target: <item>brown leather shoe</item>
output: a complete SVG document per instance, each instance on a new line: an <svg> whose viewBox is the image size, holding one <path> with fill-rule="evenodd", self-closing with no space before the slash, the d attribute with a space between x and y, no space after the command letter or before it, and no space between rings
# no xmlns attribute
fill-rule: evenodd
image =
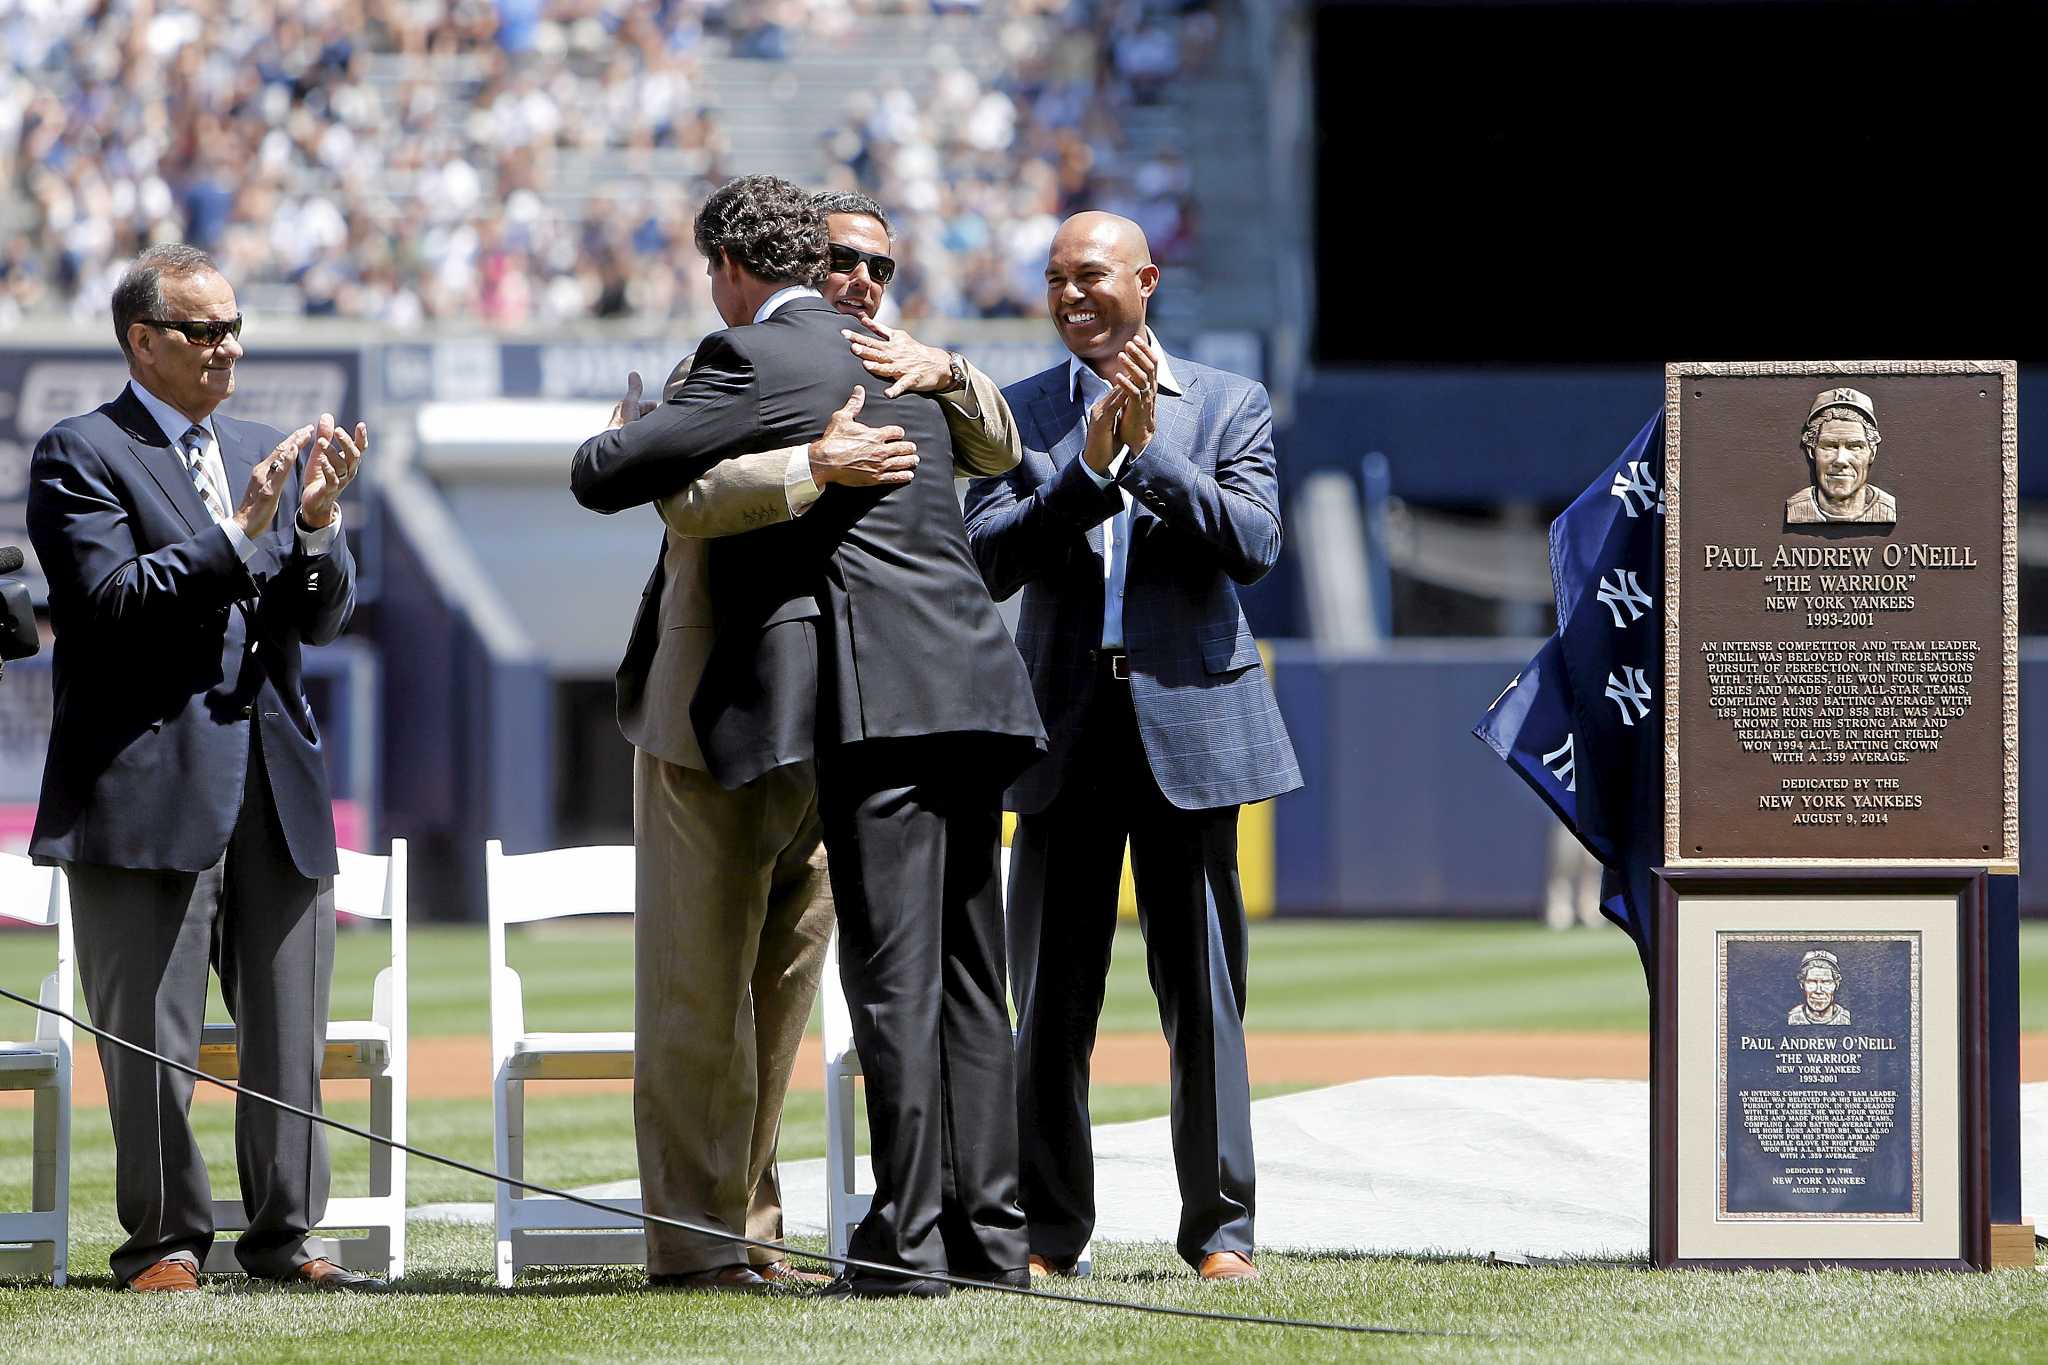
<svg viewBox="0 0 2048 1365"><path fill-rule="evenodd" d="M385 1281L372 1276L348 1269L324 1258L316 1258L298 1266L286 1283L308 1284L323 1290L366 1292L380 1292L388 1287Z"/></svg>
<svg viewBox="0 0 2048 1365"><path fill-rule="evenodd" d="M661 1289L701 1290L739 1293L763 1293L771 1289L771 1283L747 1264L733 1264L700 1271L680 1273L649 1273L648 1280L650 1288Z"/></svg>
<svg viewBox="0 0 2048 1365"><path fill-rule="evenodd" d="M1250 1257L1242 1252L1225 1250L1208 1253L1203 1259L1199 1269L1200 1277L1206 1281L1241 1281L1258 1279L1260 1274Z"/></svg>
<svg viewBox="0 0 2048 1365"><path fill-rule="evenodd" d="M136 1292L194 1293L200 1291L194 1266L181 1258L159 1260L130 1280L125 1286L126 1290Z"/></svg>
<svg viewBox="0 0 2048 1365"><path fill-rule="evenodd" d="M831 1283L834 1277L828 1274L796 1268L789 1260L785 1259L752 1268L755 1273L769 1284L795 1286L820 1286Z"/></svg>
<svg viewBox="0 0 2048 1365"><path fill-rule="evenodd" d="M1075 1263L1057 1263L1037 1253L1031 1253L1028 1258L1028 1266L1030 1277L1034 1279L1051 1276L1072 1277L1077 1273Z"/></svg>

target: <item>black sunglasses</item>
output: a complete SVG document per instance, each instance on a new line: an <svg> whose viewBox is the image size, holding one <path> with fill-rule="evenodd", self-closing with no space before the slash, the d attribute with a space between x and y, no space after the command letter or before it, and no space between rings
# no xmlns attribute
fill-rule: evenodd
<svg viewBox="0 0 2048 1365"><path fill-rule="evenodd" d="M889 256L864 252L836 243L828 243L829 269L835 273L851 274L864 262L867 266L870 277L877 286L887 286L896 271L896 262Z"/></svg>
<svg viewBox="0 0 2048 1365"><path fill-rule="evenodd" d="M181 320L137 319L145 324L181 333L190 343L205 347L218 346L228 335L239 336L243 325L243 317L239 314L229 320Z"/></svg>

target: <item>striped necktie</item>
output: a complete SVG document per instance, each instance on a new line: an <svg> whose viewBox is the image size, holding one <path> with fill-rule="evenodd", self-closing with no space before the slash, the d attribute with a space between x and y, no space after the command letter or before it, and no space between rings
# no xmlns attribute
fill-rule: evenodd
<svg viewBox="0 0 2048 1365"><path fill-rule="evenodd" d="M206 429L195 423L184 434L181 443L190 475L196 489L210 513L217 519L224 518L227 514L221 499L205 467L203 457L208 440Z"/></svg>

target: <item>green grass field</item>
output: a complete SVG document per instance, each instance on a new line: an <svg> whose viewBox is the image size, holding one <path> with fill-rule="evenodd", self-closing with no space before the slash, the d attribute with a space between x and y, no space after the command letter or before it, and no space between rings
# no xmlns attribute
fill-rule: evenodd
<svg viewBox="0 0 2048 1365"><path fill-rule="evenodd" d="M2022 1272L1963 1278L1827 1274L1656 1275L1641 1268L1583 1266L1513 1269L1454 1259L1264 1256L1260 1285L1226 1291L1199 1286L1164 1246L1101 1246L1091 1293L1183 1306L1394 1325L1461 1335L1369 1339L1195 1323L972 1294L933 1304L856 1305L642 1293L631 1271L532 1271L510 1295L491 1285L488 1228L415 1224L405 1290L388 1298L339 1300L220 1279L194 1301L165 1303L106 1293L106 1256L120 1236L113 1214L111 1141L101 1109L79 1112L73 1164L74 1288L0 1287L0 1358L123 1360L204 1357L295 1359L730 1359L772 1348L786 1360L1287 1359L1383 1358L1392 1360L2039 1359L2048 1336L2048 1277ZM1483 924L1299 923L1258 926L1253 936L1251 1027L1256 1030L1644 1030L1645 986L1632 948L1618 932ZM531 933L515 947L532 1027L630 1027L630 940L620 925ZM632 1174L629 1098L541 1088L529 1104L530 1175L544 1182L582 1185ZM416 1037L482 1034L487 1020L483 939L476 929L431 927L414 935L413 1026ZM433 1099L410 1108L415 1144L488 1166L489 1101ZM1135 930L1120 935L1103 1029L1157 1028ZM335 990L336 1015L361 1015L383 938L368 932L342 937ZM28 1114L0 1111L0 1205L21 1208L28 1188ZM484 1181L414 1160L408 1190L415 1203L489 1199ZM822 1097L802 1092L787 1107L782 1154L791 1160L823 1154ZM1098 1087L1095 1114L1103 1123L1164 1113L1164 1086ZM219 1189L234 1186L230 1109L208 1104L194 1110ZM32 992L46 940L0 937L0 985ZM366 1144L335 1138L336 1191L361 1187ZM2048 982L2048 925L2023 933L2024 980ZM362 1123L368 1106L343 1088L328 1107L336 1117ZM2022 1026L2048 1029L2048 995L2030 989ZM0 1001L0 1036L29 1033L28 1012Z"/></svg>

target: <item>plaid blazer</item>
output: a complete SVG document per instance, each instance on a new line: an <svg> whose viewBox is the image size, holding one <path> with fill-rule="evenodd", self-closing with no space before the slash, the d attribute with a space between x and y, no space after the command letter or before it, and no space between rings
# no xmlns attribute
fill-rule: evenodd
<svg viewBox="0 0 2048 1365"><path fill-rule="evenodd" d="M1282 544L1269 399L1259 383L1219 370L1172 358L1170 388L1162 375L1155 439L1119 478L1134 500L1122 622L1137 720L1152 772L1167 800L1184 809L1206 809L1267 799L1302 786L1299 768L1237 595L1237 585L1254 583L1275 564ZM1081 464L1085 418L1064 363L1004 389L1023 439L1023 459L1011 473L970 483L966 503L969 541L993 597L1024 593L1016 638L1049 736L1048 753L1010 786L1004 806L1027 815L1044 810L1058 793L1096 685L1105 600L1102 524L1121 506L1116 489L1098 490Z"/></svg>

